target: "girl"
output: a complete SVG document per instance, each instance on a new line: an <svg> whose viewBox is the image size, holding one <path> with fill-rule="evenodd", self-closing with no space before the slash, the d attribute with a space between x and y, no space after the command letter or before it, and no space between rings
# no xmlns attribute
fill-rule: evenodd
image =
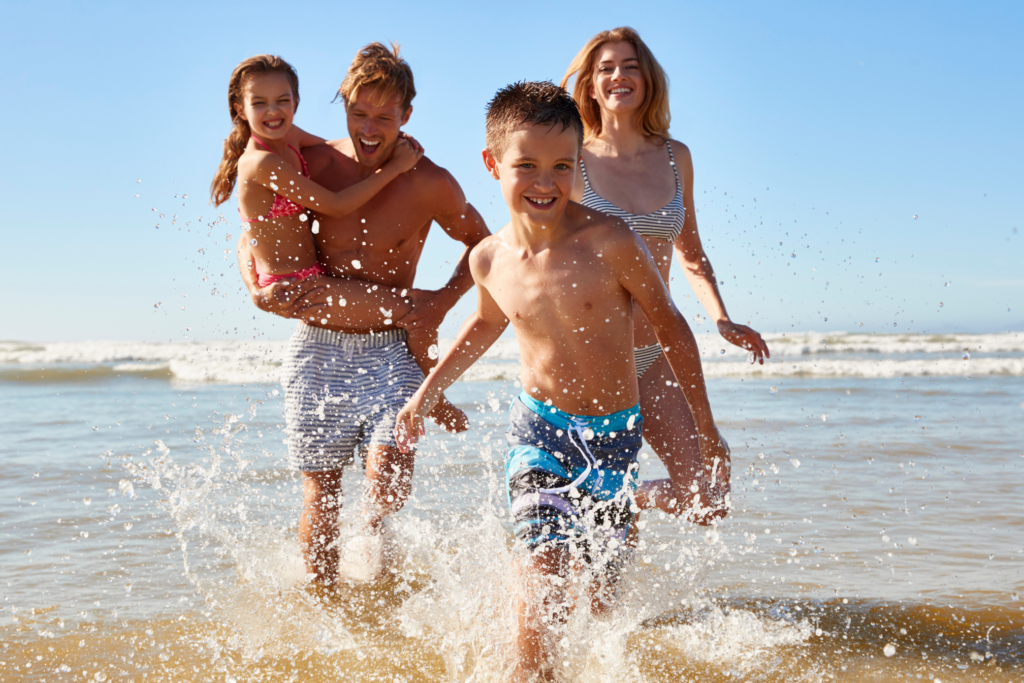
<svg viewBox="0 0 1024 683"><path fill-rule="evenodd" d="M313 233L318 227L310 211L342 217L359 208L401 173L412 170L424 152L410 137L398 141L389 161L368 178L339 192L329 192L309 178L299 148L324 142L292 125L299 99L297 74L287 62L274 55L257 55L241 62L233 71L229 84L229 110L234 127L224 144L224 156L211 185L212 201L217 207L229 199L240 175L239 210L252 250L254 268L261 288L284 279L308 280L304 320L339 327L374 329L389 326L412 310L410 301L384 287L368 288L366 282L329 277L318 261ZM436 342L437 329L409 333L407 342L410 353L426 375L432 366L428 351ZM448 402L432 416L447 428L462 432L467 426L464 414Z"/></svg>
<svg viewBox="0 0 1024 683"><path fill-rule="evenodd" d="M575 74L573 93L584 123L585 139L572 199L590 208L624 219L642 238L668 282L673 249L692 288L726 340L749 351L762 362L769 349L756 330L730 321L698 233L693 200L693 169L689 148L669 137L668 81L660 65L634 29L622 27L594 35L571 63L561 83L563 89ZM703 525L726 513L723 505L710 514L693 512L689 503L699 491L701 508L711 508L728 492L728 479L714 487L711 482L714 478L701 461L695 422L647 319L637 310L634 314L634 343L645 438L667 467L670 479L645 482L636 493L640 508L656 508L672 514L688 514Z"/></svg>

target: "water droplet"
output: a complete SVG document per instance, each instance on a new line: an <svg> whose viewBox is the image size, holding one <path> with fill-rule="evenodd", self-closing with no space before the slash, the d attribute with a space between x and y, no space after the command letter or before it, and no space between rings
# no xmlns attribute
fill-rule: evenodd
<svg viewBox="0 0 1024 683"><path fill-rule="evenodd" d="M944 303L943 302L939 302L939 306L940 308L944 306Z"/></svg>
<svg viewBox="0 0 1024 683"><path fill-rule="evenodd" d="M801 464L799 460L795 458L791 458L790 461L794 468L799 468Z"/></svg>
<svg viewBox="0 0 1024 683"><path fill-rule="evenodd" d="M354 269L361 269L361 262L358 260L352 260L351 263Z"/></svg>
<svg viewBox="0 0 1024 683"><path fill-rule="evenodd" d="M918 215L914 214L916 215L913 215L913 219L918 219Z"/></svg>
<svg viewBox="0 0 1024 683"><path fill-rule="evenodd" d="M250 243L252 246L256 246L257 244L258 243L256 238L254 238L250 240Z"/></svg>
<svg viewBox="0 0 1024 683"><path fill-rule="evenodd" d="M916 546L917 544L917 539L914 537L908 537L908 544L912 546Z"/></svg>
<svg viewBox="0 0 1024 683"><path fill-rule="evenodd" d="M307 214L303 213L299 215L300 222L304 222L308 220L308 218Z"/></svg>
<svg viewBox="0 0 1024 683"><path fill-rule="evenodd" d="M824 422L827 421L828 417L828 414L822 414L821 416L821 420Z"/></svg>
<svg viewBox="0 0 1024 683"><path fill-rule="evenodd" d="M721 349L720 353L724 355L726 352L725 348Z"/></svg>
<svg viewBox="0 0 1024 683"><path fill-rule="evenodd" d="M83 503L88 506L89 505L91 505L92 499L88 497L84 498L83 499Z"/></svg>
<svg viewBox="0 0 1024 683"><path fill-rule="evenodd" d="M129 497L134 497L134 488L133 484L130 480L126 479L122 479L119 483L119 489L122 494Z"/></svg>
<svg viewBox="0 0 1024 683"><path fill-rule="evenodd" d="M433 360L436 360L439 356L439 349L437 345L433 343L428 349L428 357Z"/></svg>
<svg viewBox="0 0 1024 683"><path fill-rule="evenodd" d="M964 361L965 360L969 360L970 358L970 353L966 350L965 350L962 357Z"/></svg>
<svg viewBox="0 0 1024 683"><path fill-rule="evenodd" d="M318 234L320 230L320 225L318 220L313 220L312 224L311 231L314 234Z"/></svg>
<svg viewBox="0 0 1024 683"><path fill-rule="evenodd" d="M775 394L777 394L777 387L773 386L770 389L770 393L774 395Z"/></svg>
<svg viewBox="0 0 1024 683"><path fill-rule="evenodd" d="M889 643L883 648L883 652L886 657L891 657L895 655L896 649L895 645Z"/></svg>

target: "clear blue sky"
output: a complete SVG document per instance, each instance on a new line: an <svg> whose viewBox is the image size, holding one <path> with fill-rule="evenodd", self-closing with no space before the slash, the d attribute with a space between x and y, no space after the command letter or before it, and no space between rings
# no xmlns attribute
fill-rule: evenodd
<svg viewBox="0 0 1024 683"><path fill-rule="evenodd" d="M430 157L452 171L493 229L508 220L498 189L482 168L483 107L496 89L516 79L559 79L576 51L597 31L625 24L637 28L670 75L674 135L694 152L699 226L733 317L763 330L982 331L1024 329L1024 133L1024 5L1015 2L787 3L549 3L539 6L498 3L32 3L7 0L0 25L3 149L0 197L5 277L15 287L0 299L0 340L283 338L292 327L254 309L241 292L231 252L239 228L234 200L221 208L228 223L207 227L218 213L208 206L208 186L229 127L225 96L228 77L237 61L259 52L279 53L297 68L302 84L297 123L324 137L344 137L343 111L330 101L355 50L371 40L398 40L415 73L419 93L408 130L424 144ZM427 246L417 285L440 286L458 250L438 231ZM699 311L678 278L673 293L688 318ZM464 300L441 331L451 335L472 305Z"/></svg>

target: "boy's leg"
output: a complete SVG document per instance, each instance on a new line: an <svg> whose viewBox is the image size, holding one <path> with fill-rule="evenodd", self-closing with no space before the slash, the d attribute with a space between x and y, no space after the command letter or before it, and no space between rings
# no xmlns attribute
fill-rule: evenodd
<svg viewBox="0 0 1024 683"><path fill-rule="evenodd" d="M337 577L338 563L338 551L336 542L338 518L342 505L342 494L341 487L342 469L323 472L303 472L304 500L299 526L299 539L308 572L314 575L316 581L324 583L333 583Z"/></svg>
<svg viewBox="0 0 1024 683"><path fill-rule="evenodd" d="M537 680L546 681L553 680L554 665L551 648L551 633L554 628L564 623L567 615L565 600L565 581L568 564L567 552L561 547L549 547L520 555L514 562L518 582L515 602L516 624L513 646L512 680L517 683Z"/></svg>

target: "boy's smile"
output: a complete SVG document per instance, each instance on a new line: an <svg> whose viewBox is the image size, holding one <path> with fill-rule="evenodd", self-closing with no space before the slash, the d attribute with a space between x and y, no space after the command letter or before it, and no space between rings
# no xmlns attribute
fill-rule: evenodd
<svg viewBox="0 0 1024 683"><path fill-rule="evenodd" d="M559 125L525 125L512 133L500 161L487 149L483 154L488 171L501 183L502 193L515 222L517 218L529 224L539 224L546 227L561 216L570 198L579 156L578 136L572 128L564 129Z"/></svg>

